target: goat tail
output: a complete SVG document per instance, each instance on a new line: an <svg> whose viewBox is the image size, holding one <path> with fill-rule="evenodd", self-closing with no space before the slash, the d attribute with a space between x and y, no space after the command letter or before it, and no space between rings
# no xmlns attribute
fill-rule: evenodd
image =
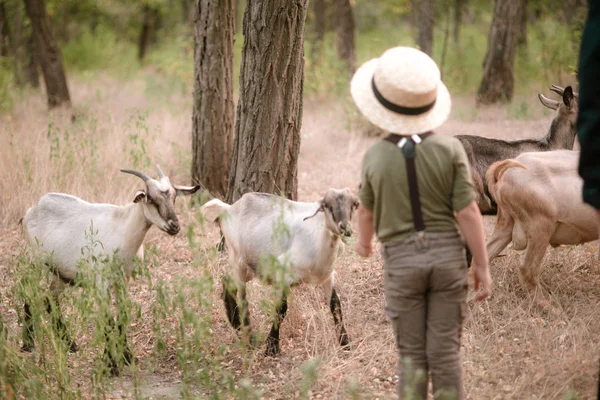
<svg viewBox="0 0 600 400"><path fill-rule="evenodd" d="M200 210L203 216L207 221L212 222L216 222L222 215L226 211L232 206L218 199L212 199L206 203L202 206L201 206Z"/></svg>
<svg viewBox="0 0 600 400"><path fill-rule="evenodd" d="M526 169L524 165L517 161L513 159L508 159L504 160L498 161L491 165L486 172L486 182L489 192L495 200L497 202L498 202L496 186L499 181L505 172L510 168L516 167Z"/></svg>

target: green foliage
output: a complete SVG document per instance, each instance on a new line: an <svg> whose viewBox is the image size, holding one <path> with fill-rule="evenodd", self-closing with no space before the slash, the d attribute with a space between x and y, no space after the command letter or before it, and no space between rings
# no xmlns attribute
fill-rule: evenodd
<svg viewBox="0 0 600 400"><path fill-rule="evenodd" d="M89 177L91 179L95 178L99 172L100 162L98 152L101 135L99 135L97 130L98 124L97 118L93 115L82 115L77 118L73 124L67 125L61 128L59 124L53 121L48 124L47 133L46 137L50 148L49 155L49 159L53 165L56 175L52 178L59 186L66 174L79 169L83 163L88 167ZM28 155L24 153L24 163L27 164Z"/></svg>
<svg viewBox="0 0 600 400"><path fill-rule="evenodd" d="M0 112L3 111L10 110L12 107L14 102L13 91L14 93L13 74L12 67L11 63L12 59L5 57L0 57Z"/></svg>
<svg viewBox="0 0 600 400"><path fill-rule="evenodd" d="M583 397L578 394L577 391L576 391L572 389L568 389L564 394L563 399L566 400L583 400Z"/></svg>
<svg viewBox="0 0 600 400"><path fill-rule="evenodd" d="M123 78L130 77L139 67L136 55L135 45L120 38L115 30L105 25L98 25L93 33L90 29L83 29L77 36L66 43L62 49L63 58L67 71L75 71L80 73L106 70L110 70L114 73Z"/></svg>
<svg viewBox="0 0 600 400"><path fill-rule="evenodd" d="M146 120L148 116L148 112L143 112L139 110L135 110L135 115L129 118L125 125L128 140L123 150L129 157L130 162L134 169L148 169L152 167L152 163L147 151L147 140L151 140L153 143L156 138L155 135L151 135Z"/></svg>

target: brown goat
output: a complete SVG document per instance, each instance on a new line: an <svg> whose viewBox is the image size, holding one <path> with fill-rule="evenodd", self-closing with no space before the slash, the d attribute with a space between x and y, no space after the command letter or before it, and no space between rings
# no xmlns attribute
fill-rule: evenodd
<svg viewBox="0 0 600 400"><path fill-rule="evenodd" d="M471 167L473 181L478 192L477 202L482 214L496 214L496 206L490 195L485 180L485 175L488 168L494 162L516 157L520 154L526 152L534 152L564 149L572 150L576 135L576 122L578 110L577 95L570 86L564 88L552 85L551 90L562 96L562 102L549 99L538 93L541 104L557 112L545 137L538 139L527 139L508 141L478 136L460 135L456 136L462 143L466 151Z"/></svg>
<svg viewBox="0 0 600 400"><path fill-rule="evenodd" d="M494 231L487 245L487 249L490 262L512 241L514 250L526 250L525 258L520 268L520 279L527 292L534 295L534 299L540 304L545 303L539 285L540 267L548 245L555 247L564 244L574 245L584 243L598 239L595 210L582 201L582 181L577 172L579 157L579 151L560 150L559 151L523 153L515 159L510 159L497 162L491 165L486 174L487 185L491 194L497 203L498 211Z"/></svg>

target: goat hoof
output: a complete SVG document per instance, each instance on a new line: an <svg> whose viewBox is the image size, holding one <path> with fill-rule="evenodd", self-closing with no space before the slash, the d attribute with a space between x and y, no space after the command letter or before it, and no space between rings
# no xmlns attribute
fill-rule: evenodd
<svg viewBox="0 0 600 400"><path fill-rule="evenodd" d="M117 364L113 361L109 361L107 364L108 371L110 376L113 377L118 377L120 374L119 368L118 368Z"/></svg>
<svg viewBox="0 0 600 400"><path fill-rule="evenodd" d="M127 365L131 365L138 362L138 361L137 357L134 357L132 353L129 349L128 349L124 351L123 355L124 359L124 363Z"/></svg>
<svg viewBox="0 0 600 400"><path fill-rule="evenodd" d="M35 346L32 344L23 344L21 348L22 353L23 352L27 352L30 353L34 350Z"/></svg>
<svg viewBox="0 0 600 400"><path fill-rule="evenodd" d="M70 343L69 350L71 353L75 353L78 352L79 348L75 341L73 341Z"/></svg>
<svg viewBox="0 0 600 400"><path fill-rule="evenodd" d="M350 349L349 345L350 341L348 336L347 333L342 333L344 334L340 335L339 341L341 346L344 350L348 350Z"/></svg>
<svg viewBox="0 0 600 400"><path fill-rule="evenodd" d="M268 339L267 340L267 345L265 353L266 356L274 357L280 354L279 343Z"/></svg>

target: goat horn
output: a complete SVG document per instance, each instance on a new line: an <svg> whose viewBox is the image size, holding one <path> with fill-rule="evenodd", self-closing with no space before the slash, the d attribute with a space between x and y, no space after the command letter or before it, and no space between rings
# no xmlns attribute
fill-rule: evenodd
<svg viewBox="0 0 600 400"><path fill-rule="evenodd" d="M126 173L134 175L140 178L145 182L146 182L151 179L150 177L143 173L135 170L121 169L120 171L124 173Z"/></svg>
<svg viewBox="0 0 600 400"><path fill-rule="evenodd" d="M157 164L157 171L159 179L161 179L165 177L164 173L163 172L160 167L161 166Z"/></svg>
<svg viewBox="0 0 600 400"><path fill-rule="evenodd" d="M564 88L561 87L557 85L552 84L550 87L550 90L556 93L561 96L562 96L564 92Z"/></svg>
<svg viewBox="0 0 600 400"><path fill-rule="evenodd" d="M559 104L559 102L545 97L543 94L539 93L538 96L538 97L542 104L551 109L555 110L558 108Z"/></svg>

